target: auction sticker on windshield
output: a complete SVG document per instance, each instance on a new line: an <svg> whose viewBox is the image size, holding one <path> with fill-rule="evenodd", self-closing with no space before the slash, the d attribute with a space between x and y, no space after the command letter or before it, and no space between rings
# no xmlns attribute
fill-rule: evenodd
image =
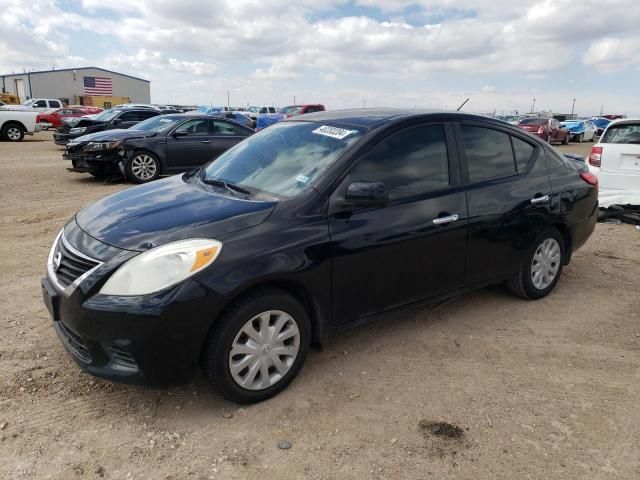
<svg viewBox="0 0 640 480"><path fill-rule="evenodd" d="M349 135L355 132L354 130L348 130L336 127L328 126L322 126L312 131L312 133L326 136L337 139L343 139Z"/></svg>

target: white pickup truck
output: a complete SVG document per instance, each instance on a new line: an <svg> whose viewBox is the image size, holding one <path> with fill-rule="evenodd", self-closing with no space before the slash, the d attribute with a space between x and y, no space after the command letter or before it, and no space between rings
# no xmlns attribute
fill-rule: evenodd
<svg viewBox="0 0 640 480"><path fill-rule="evenodd" d="M23 111L0 108L0 137L7 141L18 142L23 140L25 134L30 135L42 129L42 125L36 123L36 119L39 111Z"/></svg>

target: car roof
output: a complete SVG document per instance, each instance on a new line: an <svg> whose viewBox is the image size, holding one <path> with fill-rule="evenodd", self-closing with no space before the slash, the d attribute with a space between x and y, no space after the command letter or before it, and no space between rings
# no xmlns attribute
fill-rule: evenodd
<svg viewBox="0 0 640 480"><path fill-rule="evenodd" d="M466 113L442 110L422 109L378 108L366 108L364 109L355 109L335 110L311 113L296 117L292 117L283 121L289 122L296 121L325 122L333 122L352 125L370 129L414 118L447 119L460 120L473 120L493 123L500 126L509 125L504 122L499 120L484 116Z"/></svg>
<svg viewBox="0 0 640 480"><path fill-rule="evenodd" d="M640 123L640 118L626 118L624 119L619 119L611 121L611 123L607 126L615 125L619 125L627 123L633 124Z"/></svg>

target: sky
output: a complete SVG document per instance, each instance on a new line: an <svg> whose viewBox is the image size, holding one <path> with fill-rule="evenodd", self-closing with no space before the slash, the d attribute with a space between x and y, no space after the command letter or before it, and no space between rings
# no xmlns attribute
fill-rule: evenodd
<svg viewBox="0 0 640 480"><path fill-rule="evenodd" d="M101 67L151 80L152 103L227 105L227 91L232 105L284 105L296 103L323 103L330 109L379 106L454 109L470 96L464 111L508 113L530 111L535 97L535 111L570 112L574 98L576 114L623 113L640 116L640 0L241 0L225 1L187 0L0 0L0 73L56 68Z"/></svg>

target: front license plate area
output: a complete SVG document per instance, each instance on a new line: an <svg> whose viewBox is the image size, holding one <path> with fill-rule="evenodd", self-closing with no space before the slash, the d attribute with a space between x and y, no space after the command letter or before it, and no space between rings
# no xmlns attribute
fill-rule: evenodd
<svg viewBox="0 0 640 480"><path fill-rule="evenodd" d="M42 289L43 300L45 305L51 316L54 321L59 321L59 295L53 288L46 279L43 279L41 283Z"/></svg>

